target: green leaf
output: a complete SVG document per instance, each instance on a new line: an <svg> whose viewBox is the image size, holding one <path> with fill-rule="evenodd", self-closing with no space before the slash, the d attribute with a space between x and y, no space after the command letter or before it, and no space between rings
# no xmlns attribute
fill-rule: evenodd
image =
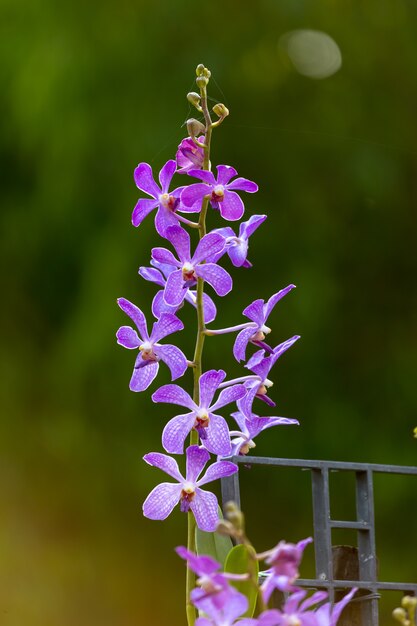
<svg viewBox="0 0 417 626"><path fill-rule="evenodd" d="M224 571L236 574L243 574L251 572L253 577L258 581L259 569L259 564L253 557L255 554L254 548L243 545L237 545L230 551L225 564ZM258 588L253 584L252 580L245 580L241 581L230 581L233 586L241 593L247 597L249 605L248 610L243 617L251 617L254 615L258 593Z"/></svg>
<svg viewBox="0 0 417 626"><path fill-rule="evenodd" d="M196 531L196 551L198 555L209 555L221 564L223 568L227 557L233 547L233 544L229 536L221 535L216 532L207 532L200 530L197 526ZM224 519L220 508L219 506L218 516L219 514L219 519Z"/></svg>

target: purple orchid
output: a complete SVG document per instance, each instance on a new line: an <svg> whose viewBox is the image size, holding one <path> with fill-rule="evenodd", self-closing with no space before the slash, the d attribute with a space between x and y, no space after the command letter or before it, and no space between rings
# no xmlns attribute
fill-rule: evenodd
<svg viewBox="0 0 417 626"><path fill-rule="evenodd" d="M153 520L165 520L179 502L182 513L191 510L194 514L198 527L202 530L213 533L218 523L218 503L215 495L199 488L203 485L233 474L238 471L238 466L228 461L222 461L216 462L209 466L204 476L198 479L210 456L209 451L194 445L188 447L186 451L186 479L180 474L177 462L173 458L161 453L149 453L144 456L144 460L150 465L159 468L179 482L175 483L162 483L155 487L146 499L143 505L143 512L146 517Z"/></svg>
<svg viewBox="0 0 417 626"><path fill-rule="evenodd" d="M289 349L301 336L295 335L277 346L269 356L265 357L265 350L260 350L253 354L244 367L252 371L255 375L246 377L246 379L235 379L237 381L245 380L245 385L248 391L246 395L238 403L238 409L247 416L252 416L252 405L255 397L263 401L270 406L274 407L275 403L267 394L269 389L274 383L267 378L271 369L281 355Z"/></svg>
<svg viewBox="0 0 417 626"><path fill-rule="evenodd" d="M202 598L197 601L193 601L195 605L199 610L204 612L209 617L198 617L194 626L232 626L236 624L243 626L248 624L246 619L235 621L246 612L248 608L248 600L244 595L234 590L229 596L223 606L217 607L210 597L206 598Z"/></svg>
<svg viewBox="0 0 417 626"><path fill-rule="evenodd" d="M212 286L218 296L225 296L232 288L232 279L226 270L214 263L203 263L209 255L220 251L225 246L225 240L221 235L214 233L206 234L199 242L192 257L190 250L190 236L184 229L178 226L172 226L167 229L166 236L173 245L178 255L179 260L168 250L164 248L152 248L152 260L172 267L173 271L168 275L165 287L164 298L167 304L174 306L179 306L185 298L188 289L196 285L197 278L201 278Z"/></svg>
<svg viewBox="0 0 417 626"><path fill-rule="evenodd" d="M156 261L152 260L153 267L139 267L139 274L146 280L152 282L165 288L167 278L176 268L172 266L159 263ZM164 290L159 290L155 296L152 303L152 314L158 319L164 313L176 313L179 307L167 304L163 298ZM204 319L206 324L210 323L216 318L217 312L216 306L208 294L203 293ZM197 296L195 290L188 289L185 295L185 300L190 303L196 308L197 304Z"/></svg>
<svg viewBox="0 0 417 626"><path fill-rule="evenodd" d="M256 300L246 307L242 313L252 322L238 334L235 341L233 349L233 354L238 362L246 359L246 350L249 342L272 353L273 351L271 347L264 343L265 335L269 334L272 330L265 324L268 318L276 304L296 286L292 284L276 293L265 303L263 299Z"/></svg>
<svg viewBox="0 0 417 626"><path fill-rule="evenodd" d="M327 592L319 591L310 596L305 599L308 591L302 590L298 591L290 595L285 602L282 609L272 609L264 612L254 621L253 626L336 626L342 612L357 590L355 587L340 600L340 601L332 605L330 601L315 608L313 607L328 597ZM245 626L251 626L249 623Z"/></svg>
<svg viewBox="0 0 417 626"><path fill-rule="evenodd" d="M268 217L265 215L252 215L249 220L240 224L239 231L239 235L237 236L231 227L227 227L216 229L211 232L218 232L226 238L226 245L224 251L213 258L210 258L211 261L215 262L226 252L235 267L242 267L249 268L253 266L247 259L249 243L249 238L264 221Z"/></svg>
<svg viewBox="0 0 417 626"><path fill-rule="evenodd" d="M131 390L137 392L145 390L152 382L157 375L159 368L159 360L164 361L170 369L173 381L182 376L187 368L187 362L186 358L180 349L173 345L167 344L163 345L158 342L170 334L183 329L183 323L173 314L164 314L153 324L152 333L148 334L146 318L139 308L125 298L118 298L118 305L133 321L139 330L139 334L129 326L121 326L116 333L117 343L128 349L139 349L129 386Z"/></svg>
<svg viewBox="0 0 417 626"><path fill-rule="evenodd" d="M247 575L227 573L220 572L222 565L209 556L203 555L199 556L181 546L176 548L177 554L182 558L187 561L189 568L198 575L196 582L198 587L191 592L191 600L195 604L204 599L209 598L214 605L219 609L223 607L233 593L236 593L235 589L229 585L229 580L238 580L247 579Z"/></svg>
<svg viewBox="0 0 417 626"><path fill-rule="evenodd" d="M211 370L204 373L199 380L200 400L198 405L194 402L189 394L177 385L170 384L162 386L152 396L153 401L179 405L189 408L190 412L175 417L168 422L163 430L162 443L166 451L173 454L182 454L185 439L192 429L196 430L205 448L214 454L224 456L229 456L231 452L231 445L229 431L226 420L214 412L222 407L243 397L246 393L246 387L241 384L230 386L221 391L216 402L212 403L214 395L227 374L222 370Z"/></svg>
<svg viewBox="0 0 417 626"><path fill-rule="evenodd" d="M239 426L240 431L231 431L230 434L233 437L231 441L232 445L232 452L231 456L240 455L245 455L256 446L253 440L258 435L265 430L277 425L299 425L298 420L284 417L260 417L254 414L249 418L239 411L231 414Z"/></svg>
<svg viewBox="0 0 417 626"><path fill-rule="evenodd" d="M181 141L176 154L176 160L178 168L177 173L182 174L188 173L189 170L202 167L204 160L204 149L197 146L191 138L187 137ZM204 134L198 138L199 143L204 143L205 139Z"/></svg>
<svg viewBox="0 0 417 626"><path fill-rule="evenodd" d="M202 183L196 183L184 188L181 195L181 201L185 207L191 207L202 200L205 196L210 196L210 202L212 207L220 210L221 216L228 221L235 221L240 219L244 212L244 204L240 197L235 191L236 190L252 193L256 192L258 188L257 184L247 179L241 177L237 178L232 182L229 182L231 178L237 176L237 172L233 167L222 165L217 166L217 181L212 172L199 169L189 169L188 174L205 182Z"/></svg>
<svg viewBox="0 0 417 626"><path fill-rule="evenodd" d="M310 537L295 544L289 543L282 541L271 550L259 555L258 558L263 559L271 568L266 572L267 576L261 587L265 603L268 603L272 592L276 589L284 592L295 591L294 583L299 576L298 567L301 561L305 547L312 542L312 538Z"/></svg>

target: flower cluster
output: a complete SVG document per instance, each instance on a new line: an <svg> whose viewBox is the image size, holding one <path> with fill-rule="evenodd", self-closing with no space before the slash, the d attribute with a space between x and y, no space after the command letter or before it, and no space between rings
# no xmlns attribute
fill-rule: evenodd
<svg viewBox="0 0 417 626"><path fill-rule="evenodd" d="M247 258L250 238L266 219L266 215L253 215L241 223L237 233L229 226L222 226L205 233L205 215L210 206L226 222L241 220L246 210L241 193L254 193L259 189L255 182L239 176L235 168L227 165L217 165L216 176L209 170L207 125L204 131L186 138L180 143L176 157L164 164L156 181L149 163L140 163L134 171L134 180L139 190L148 196L139 198L132 215L132 223L136 228L155 209L155 230L165 243L151 249L150 266L139 268L139 276L159 286L150 309L155 320L150 333L142 310L125 298L119 298L118 305L137 327L123 326L117 331L117 343L130 350L138 350L129 388L136 392L147 390L157 376L160 361L168 366L173 381L183 377L189 366L198 378L194 387L198 391L191 397L182 385L174 384L163 385L153 393L152 400L186 408L187 412L175 415L166 423L162 433L162 446L168 454L152 453L144 457L146 462L163 470L178 482L160 484L150 494L143 506L145 517L163 520L179 502L181 511L193 511L199 528L214 531L217 521L217 502L212 494L200 489L200 485L237 471L237 465L222 459L237 454L247 454L255 445L254 440L261 432L274 426L298 424L297 420L274 416L260 417L253 404L259 399L269 406L276 406L267 393L273 382L268 378L275 361L300 337L295 336L276 346L265 342L272 329L266 325L275 305L294 288L292 284L274 294L266 301L258 298L242 311L248 321L229 328L211 329L206 327L216 319L217 308L210 295L204 292L205 285L210 286L217 296L226 296L233 288L232 276L219 262L227 255L235 267L250 268L251 264ZM177 346L163 342L167 336L183 330L184 326L179 317L181 309L187 301L198 310L200 338L237 332L232 354L249 371L240 377L227 379L225 371L219 369L201 370L201 354L189 360ZM168 455L181 455L186 454L186 478L181 474L176 461ZM210 453L219 458L198 481L202 467L210 460ZM187 228L198 230L201 237L194 248ZM237 423L237 428L230 425L221 410L227 406L231 407L229 415ZM179 186L171 185L175 175L182 175L184 183ZM248 356L250 344L259 350ZM200 127L195 120L188 128ZM190 445L184 444L190 434ZM198 222L189 218L198 215Z"/></svg>
<svg viewBox="0 0 417 626"><path fill-rule="evenodd" d="M209 557L196 555L182 547L177 548L178 555L188 561L190 568L198 575L197 586L191 593L191 602L208 617L197 618L196 626L289 626L335 626L343 610L358 589L354 588L337 603L333 604L327 601L328 593L320 590L307 597L307 592L296 586L296 580L299 576L298 569L305 548L313 539L308 538L295 544L287 543L282 541L274 548L266 553L257 555L258 560L265 560L270 567L265 581L261 588L262 601L266 605L273 590L277 589L288 594L281 609L263 610L257 618L243 617L248 612L248 599L233 586L233 581L242 579L242 575L221 572L221 564Z"/></svg>
<svg viewBox="0 0 417 626"><path fill-rule="evenodd" d="M300 337L295 335L276 345L270 341L270 318L275 306L295 287L291 284L271 295L268 300L256 299L243 309L245 321L225 328L207 328L217 318L217 307L210 293L204 292L207 284L219 298L228 295L234 286L231 275L220 263L228 257L234 267L247 269L253 266L248 259L249 240L268 216L254 213L236 229L222 223L210 232L205 231L207 211L227 222L240 221L245 213L244 194L258 192L257 183L239 176L235 168L228 165L217 165L215 174L211 171L210 150L212 132L230 114L225 105L218 103L212 109L218 119L214 122L208 109L207 90L211 72L201 65L197 69L197 83L201 94L191 92L186 98L204 117L204 123L194 119L187 120L188 137L181 141L175 158L164 164L156 181L150 164L140 163L133 172L136 186L147 197L140 197L133 211L132 224L137 228L155 210L155 231L162 241L150 251L150 266L139 268L139 276L159 287L150 307L154 321L150 332L144 312L126 298L119 298L118 305L136 326L121 326L117 332L117 342L127 349L137 351L129 387L134 393L146 390L157 377L161 360L169 369L172 381L184 378L189 368L193 373L193 395L188 394L186 381L161 386L152 393L153 402L182 407L186 410L169 418L162 431L162 445L166 453L152 452L144 456L145 462L163 471L173 480L159 484L150 492L143 505L143 514L151 520L165 520L178 504L180 511L188 514L188 548L178 548L179 555L187 561L187 617L189 626L231 626L248 610L248 599L231 585L239 576L221 572L221 566L213 557L194 554L195 525L203 531L212 532L219 526L217 496L202 488L207 484L235 473L239 467L227 458L246 454L255 447L254 439L262 432L275 426L299 424L297 420L278 416L260 416L260 406L276 407L269 395L271 371L277 361ZM261 590L265 608L274 589L292 593L281 610L263 610L256 619L247 616L238 622L241 626L333 626L348 597L332 608L326 603L312 611L308 609L324 599L320 592L309 598L294 586L303 549L311 540L307 539L297 544L280 543L272 550L258 557L269 565ZM223 369L203 369L202 354L205 338L236 332L232 352L239 366L247 369L235 378L228 377ZM193 357L189 358L176 346L163 340L185 328L180 318L182 308L188 301L197 311L197 338ZM181 472L176 459L172 455L185 455L185 470ZM198 232L198 242L195 246L187 229ZM173 178L182 175L182 185L172 185ZM193 605L205 615L197 619ZM231 427L228 418L232 418L238 427ZM257 580L252 571L252 583L257 586ZM213 454L215 458L203 473ZM198 587L192 590L196 575ZM229 417L222 411L228 406Z"/></svg>

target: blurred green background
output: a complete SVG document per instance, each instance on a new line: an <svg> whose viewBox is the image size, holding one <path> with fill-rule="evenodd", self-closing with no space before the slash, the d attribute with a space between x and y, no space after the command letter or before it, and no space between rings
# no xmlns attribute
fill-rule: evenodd
<svg viewBox="0 0 417 626"><path fill-rule="evenodd" d="M221 301L217 325L241 322L241 309L258 296L266 298L292 281L299 287L276 307L271 320L275 344L298 332L303 339L276 364L272 394L279 414L300 419L301 427L273 429L258 440L257 455L415 464L417 447L411 431L417 423L416 231L417 83L416 4L403 0L320 0L259 0L255 3L217 0L207 3L128 0L95 2L40 0L1 0L0 30L1 220L2 308L0 475L0 623L4 626L182 626L184 567L172 549L185 541L185 517L176 512L164 524L143 519L140 504L163 475L142 463L143 453L161 450L160 432L175 410L151 402L150 393L132 394L128 388L134 356L115 344L115 330L126 321L115 302L123 294L148 312L155 288L137 277L138 266L148 265L150 247L160 244L149 217L137 231L129 222L138 194L131 175L138 162L147 160L157 170L174 155L190 111L184 95L193 87L195 65L203 61L213 72L209 95L230 107L231 115L213 137L212 162L235 165L240 174L259 182L260 193L245 198L247 213L268 213L268 219L251 240L252 270L232 270L236 291ZM250 533L261 551L282 539L297 540L311 533L311 501L308 472L242 470L242 496ZM381 579L417 581L416 482L394 477L376 480L377 538ZM287 34L297 28L326 32L341 50L342 68L325 78L305 76L290 58ZM231 356L231 336L206 341L205 368L224 367L232 377L242 372ZM348 476L335 475L332 485L334 515L353 515L352 485ZM196 324L191 308L183 311L187 327L177 341L191 356ZM311 573L313 548L307 549L303 575ZM170 379L164 367L150 391ZM356 543L356 537L335 536L335 543ZM307 64L321 54L309 46ZM390 595L385 603L392 609L398 599Z"/></svg>

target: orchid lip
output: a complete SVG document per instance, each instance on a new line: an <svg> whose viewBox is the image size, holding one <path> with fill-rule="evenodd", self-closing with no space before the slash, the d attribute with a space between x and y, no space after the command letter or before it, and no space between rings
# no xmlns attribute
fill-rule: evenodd
<svg viewBox="0 0 417 626"><path fill-rule="evenodd" d="M172 211L175 211L176 203L176 198L168 193L164 193L159 196L159 200L163 207L167 209L168 209Z"/></svg>

